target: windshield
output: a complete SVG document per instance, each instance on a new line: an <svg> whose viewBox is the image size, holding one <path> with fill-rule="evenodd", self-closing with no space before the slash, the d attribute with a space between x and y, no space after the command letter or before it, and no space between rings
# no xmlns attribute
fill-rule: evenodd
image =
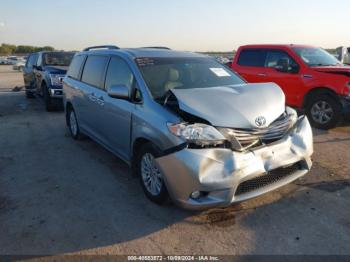
<svg viewBox="0 0 350 262"><path fill-rule="evenodd" d="M74 53L66 52L55 52L53 53L45 53L43 57L44 59L44 65L59 66L69 66L72 59L74 55Z"/></svg>
<svg viewBox="0 0 350 262"><path fill-rule="evenodd" d="M152 95L156 99L160 99L164 97L170 89L175 89L207 88L213 87L235 85L245 83L243 80L229 69L211 58L138 58L135 60Z"/></svg>
<svg viewBox="0 0 350 262"><path fill-rule="evenodd" d="M312 66L330 66L339 65L340 63L337 59L326 51L320 48L293 48L293 49L297 54L307 65Z"/></svg>

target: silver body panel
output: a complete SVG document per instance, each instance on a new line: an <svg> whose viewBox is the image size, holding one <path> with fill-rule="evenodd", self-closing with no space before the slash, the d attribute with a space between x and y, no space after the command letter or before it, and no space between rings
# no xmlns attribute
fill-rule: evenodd
<svg viewBox="0 0 350 262"><path fill-rule="evenodd" d="M311 156L313 152L312 135L312 131L307 118L303 118L296 129L282 139L275 143L245 152L237 152L227 149L186 149L157 159L159 165L169 185L169 192L178 205L190 209L199 209L208 208L216 206L225 206L252 198L268 192L287 184L306 174L311 169ZM248 193L237 196L234 195L239 184L247 180L265 175L270 171L293 164L301 161L301 168L297 170L284 178L276 182ZM195 191L201 191L210 192L206 197L196 200L190 198L190 194Z"/></svg>
<svg viewBox="0 0 350 262"><path fill-rule="evenodd" d="M186 141L172 134L167 127L167 123L179 123L183 121L175 112L154 101L148 89L134 60L138 57L198 57L202 55L164 50L145 50L123 49L116 51L100 51L95 53L122 58L128 64L134 75L138 87L142 94L142 102L134 103L130 101L109 97L106 91L65 76L63 83L63 100L66 111L68 104L72 105L75 111L80 130L132 166L134 154L133 147L140 140L152 142L161 152L170 152L156 160L162 172L170 195L174 202L185 208L192 209L199 209L227 205L254 197L284 185L307 173L311 166L310 157L313 151L312 144L312 133L307 118L301 119L293 131L274 143L244 152L236 152L230 149L219 148L199 149L182 148L174 151L179 145L184 145ZM266 127L279 117L285 110L283 93L277 85L270 83L266 84L246 84L238 86L222 87L203 89L173 90L182 110L206 120L214 126L237 128L257 128L255 122L258 117L263 116L266 120ZM238 197L234 195L238 185L243 181L256 177L262 176L271 170L302 161L303 168L282 180L263 188ZM196 190L209 192L208 196L199 200L190 199L190 194ZM83 55L91 52L82 52Z"/></svg>
<svg viewBox="0 0 350 262"><path fill-rule="evenodd" d="M177 89L171 90L179 100L180 109L207 120L214 126L240 128L256 128L255 119L260 116L264 116L266 120L265 126L269 126L274 121L285 111L285 97L281 89L275 83L263 83L261 84L247 84L228 87L201 88L193 89Z"/></svg>

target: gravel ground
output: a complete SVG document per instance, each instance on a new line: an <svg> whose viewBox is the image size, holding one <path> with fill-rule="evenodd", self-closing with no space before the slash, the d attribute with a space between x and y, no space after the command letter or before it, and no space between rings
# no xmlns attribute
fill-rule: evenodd
<svg viewBox="0 0 350 262"><path fill-rule="evenodd" d="M314 166L310 174L292 184L253 200L226 208L194 213L182 210L173 205L160 207L148 201L144 196L138 181L123 162L89 139L77 142L70 138L64 123L63 112L46 113L41 99L26 99L23 92L10 92L15 86L23 86L22 74L11 71L10 67L0 65L0 254L30 254L36 256L51 254L209 254L217 255L240 254L350 254L350 152L350 126L348 121L328 132L315 130L315 143Z"/></svg>

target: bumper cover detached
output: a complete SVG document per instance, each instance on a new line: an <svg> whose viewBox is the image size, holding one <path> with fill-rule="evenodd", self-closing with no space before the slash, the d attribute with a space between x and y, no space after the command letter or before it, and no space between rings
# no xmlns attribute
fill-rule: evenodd
<svg viewBox="0 0 350 262"><path fill-rule="evenodd" d="M174 202L183 208L197 210L220 206L225 206L253 198L283 186L305 175L312 168L311 157L313 150L313 140L311 127L306 117L301 117L298 121L295 128L284 137L276 142L245 152L236 152L229 149L214 148L210 149L186 149L158 158L157 162L163 174L170 195ZM196 191L195 198L190 195Z"/></svg>

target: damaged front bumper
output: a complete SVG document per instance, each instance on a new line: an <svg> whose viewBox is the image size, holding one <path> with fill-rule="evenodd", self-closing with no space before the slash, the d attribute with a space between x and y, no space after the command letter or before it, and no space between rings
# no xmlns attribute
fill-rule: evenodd
<svg viewBox="0 0 350 262"><path fill-rule="evenodd" d="M225 206L253 198L285 185L305 175L312 167L311 156L313 152L313 140L311 127L306 117L301 117L292 131L281 139L271 144L267 145L244 152L236 152L229 149L218 148L208 149L191 149L187 148L171 154L157 158L157 162L162 172L169 193L174 202L184 208L196 210L220 206Z"/></svg>

